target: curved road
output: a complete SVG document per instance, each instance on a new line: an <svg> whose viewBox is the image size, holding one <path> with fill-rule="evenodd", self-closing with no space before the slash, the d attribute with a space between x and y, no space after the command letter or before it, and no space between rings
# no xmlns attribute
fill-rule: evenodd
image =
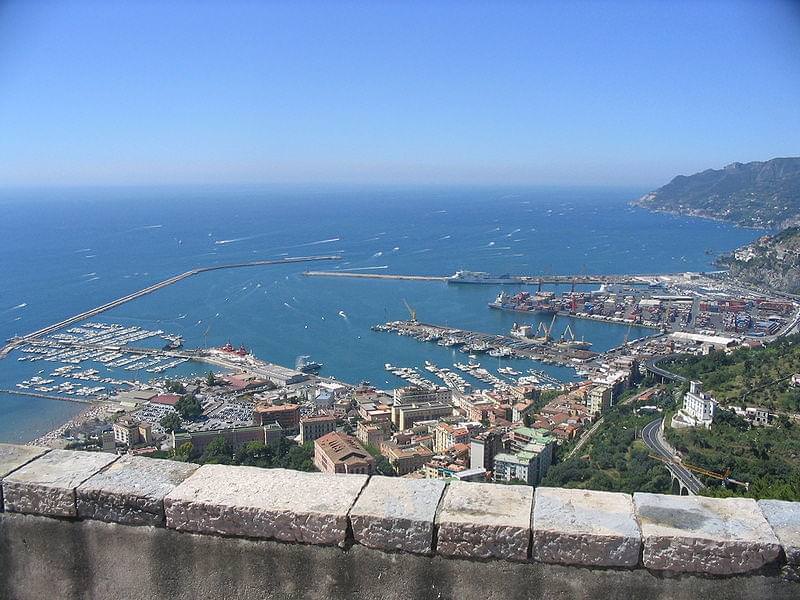
<svg viewBox="0 0 800 600"><path fill-rule="evenodd" d="M664 464L667 468L675 477L679 479L683 486L687 488L692 495L698 494L703 485L697 477L677 461L671 450L661 436L661 425L663 418L659 417L646 425L642 431L642 439L651 451L661 456L670 462Z"/></svg>
<svg viewBox="0 0 800 600"><path fill-rule="evenodd" d="M661 356L647 360L645 363L645 369L649 372L662 378L682 383L687 381L686 377L677 374L669 371L658 366L660 362L686 356L681 354L669 354L671 355Z"/></svg>

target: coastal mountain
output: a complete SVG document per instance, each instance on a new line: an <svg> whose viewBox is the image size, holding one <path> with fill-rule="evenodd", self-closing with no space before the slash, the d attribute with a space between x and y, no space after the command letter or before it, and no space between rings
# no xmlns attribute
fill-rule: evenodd
<svg viewBox="0 0 800 600"><path fill-rule="evenodd" d="M688 176L679 175L666 185L639 198L633 204L648 209L666 212L721 220L748 227L771 229L779 229L800 224L800 157L776 158L763 162L733 163L721 169L710 169Z"/></svg>
<svg viewBox="0 0 800 600"><path fill-rule="evenodd" d="M800 227L790 227L773 236L764 236L750 244L738 249L730 255L718 258L718 264L729 269L731 276L737 279L759 287L774 289L795 294L800 293Z"/></svg>

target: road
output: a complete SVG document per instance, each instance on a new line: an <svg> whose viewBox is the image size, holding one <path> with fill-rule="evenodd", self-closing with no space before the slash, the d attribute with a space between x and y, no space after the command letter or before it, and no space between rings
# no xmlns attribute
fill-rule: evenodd
<svg viewBox="0 0 800 600"><path fill-rule="evenodd" d="M671 360L687 356L684 354L670 354L672 355L661 356L645 361L645 367L647 371L661 378L682 383L686 382L688 378L669 371L658 366L659 363L666 360Z"/></svg>
<svg viewBox="0 0 800 600"><path fill-rule="evenodd" d="M689 490L692 495L697 495L704 486L696 476L683 466L675 456L670 447L662 437L661 432L661 425L664 417L659 417L646 425L642 431L642 438L644 442L652 452L661 456L670 462L665 464L668 470Z"/></svg>

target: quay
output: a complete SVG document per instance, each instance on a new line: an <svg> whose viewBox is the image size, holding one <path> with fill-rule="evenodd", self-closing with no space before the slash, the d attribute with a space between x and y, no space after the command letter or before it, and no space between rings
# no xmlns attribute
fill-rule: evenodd
<svg viewBox="0 0 800 600"><path fill-rule="evenodd" d="M612 284L635 285L648 285L658 280L657 278L671 276L667 274L636 274L634 275L520 275L508 277L503 283L514 285L534 285L539 286L548 284L563 285L591 285ZM362 273L346 271L305 271L302 275L310 277L340 277L362 279L397 280L426 281L437 281L455 284L474 285L496 285L501 284L495 279L490 279L486 282L478 281L463 282L449 276L390 274Z"/></svg>
<svg viewBox="0 0 800 600"><path fill-rule="evenodd" d="M414 321L395 321L373 327L376 331L393 332L420 340L434 342L451 347L460 346L460 351L471 353L499 351L506 349L511 352L508 357L522 358L569 367L576 367L597 358L600 354L578 347L570 346L570 342L551 340L526 339L502 335L485 333ZM442 344L441 340L449 343Z"/></svg>
<svg viewBox="0 0 800 600"><path fill-rule="evenodd" d="M51 400L65 401L70 402L84 404L93 404L101 400L100 398L92 397L74 398L76 397L61 396L32 391L24 391L9 389L0 389L0 394L7 394L21 396L33 397Z"/></svg>
<svg viewBox="0 0 800 600"><path fill-rule="evenodd" d="M341 277L367 279L402 280L421 281L439 281L446 282L449 278L445 276L410 275L394 274L382 274L333 271L306 271L302 275L313 277Z"/></svg>
<svg viewBox="0 0 800 600"><path fill-rule="evenodd" d="M341 256L334 255L332 256L315 256L297 257L269 260L261 260L199 267L174 276L112 301L83 312L25 335L13 338L0 350L0 359L4 358L15 348L73 324L109 310L198 274L217 270L308 262L334 260L340 260Z"/></svg>

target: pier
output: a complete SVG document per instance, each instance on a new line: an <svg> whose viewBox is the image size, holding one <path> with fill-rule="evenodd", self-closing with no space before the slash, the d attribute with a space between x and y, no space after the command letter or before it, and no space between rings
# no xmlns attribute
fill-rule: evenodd
<svg viewBox="0 0 800 600"><path fill-rule="evenodd" d="M372 327L376 331L393 332L400 335L409 336L421 341L434 342L447 347L457 347L461 352L470 353L486 352L493 356L490 352L506 350L505 358L521 358L573 368L597 358L599 354L584 348L573 346L568 341L521 338L460 329L446 326L423 323L415 321L395 321Z"/></svg>
<svg viewBox="0 0 800 600"><path fill-rule="evenodd" d="M341 256L333 255L331 256L315 256L297 257L269 260L261 260L199 267L171 277L135 292L83 312L25 335L10 339L4 347L0 348L0 359L5 358L14 348L54 332L60 329L107 311L198 274L217 270L274 265L333 260L340 260Z"/></svg>
<svg viewBox="0 0 800 600"><path fill-rule="evenodd" d="M458 281L449 276L423 275L389 274L363 273L348 271L306 271L302 275L312 277L340 277L362 279L395 280L426 281L436 281L454 284L473 285L596 285L607 284L640 285L648 285L670 274L598 275L518 275L508 277L506 281L500 283L494 280L485 282L477 281Z"/></svg>

